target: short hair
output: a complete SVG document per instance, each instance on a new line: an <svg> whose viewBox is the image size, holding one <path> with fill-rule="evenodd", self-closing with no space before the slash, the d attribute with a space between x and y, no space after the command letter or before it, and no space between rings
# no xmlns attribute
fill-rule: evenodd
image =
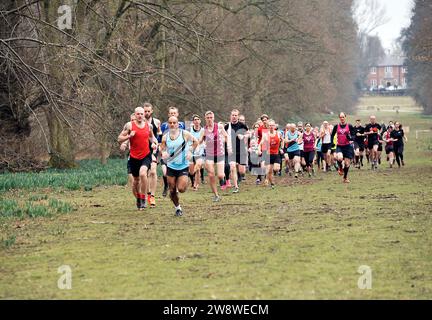
<svg viewBox="0 0 432 320"><path fill-rule="evenodd" d="M240 114L240 111L238 109L234 109L230 112L233 113L235 112Z"/></svg>
<svg viewBox="0 0 432 320"><path fill-rule="evenodd" d="M211 111L209 109L207 112L206 110L205 116L210 115L208 114L213 114L213 115L215 114Z"/></svg>
<svg viewBox="0 0 432 320"><path fill-rule="evenodd" d="M194 114L192 117L192 121L196 118L201 119L199 115L198 114Z"/></svg>
<svg viewBox="0 0 432 320"><path fill-rule="evenodd" d="M178 113L178 108L173 106L171 106L168 108L168 112L170 112L170 110L176 110Z"/></svg>
<svg viewBox="0 0 432 320"><path fill-rule="evenodd" d="M151 103L147 102L145 102L142 107L145 108L145 107L149 107L153 109L153 107Z"/></svg>

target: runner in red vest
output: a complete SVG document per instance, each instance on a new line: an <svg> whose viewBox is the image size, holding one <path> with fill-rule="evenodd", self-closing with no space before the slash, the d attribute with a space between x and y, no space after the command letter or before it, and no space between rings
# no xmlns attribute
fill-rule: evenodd
<svg viewBox="0 0 432 320"><path fill-rule="evenodd" d="M347 123L346 118L346 114L342 111L339 116L340 120L339 124L333 127L331 141L334 141L335 134L337 136L336 159L338 163L338 168L339 175L344 175L343 182L348 183L350 182L347 177L351 161L354 155L353 143L353 139L355 136L355 130L352 125ZM345 167L342 166L342 161L344 161Z"/></svg>
<svg viewBox="0 0 432 320"><path fill-rule="evenodd" d="M261 142L259 145L260 154L264 150L268 150L269 156L266 160L266 172L267 178L270 183L272 190L274 187L274 182L273 175L274 177L274 172L278 172L280 168L280 152L283 147L284 141L280 133L276 129L276 124L274 120L269 120L269 131L263 134Z"/></svg>
<svg viewBox="0 0 432 320"><path fill-rule="evenodd" d="M153 150L156 150L158 143L153 134L152 127L144 118L144 110L141 106L135 109L135 120L126 123L118 138L118 142L122 143L129 139L130 149L130 169L134 179L132 190L138 189L136 206L139 210L143 210L146 206L145 195L148 183L147 174L152 162L152 154L150 150L150 145Z"/></svg>

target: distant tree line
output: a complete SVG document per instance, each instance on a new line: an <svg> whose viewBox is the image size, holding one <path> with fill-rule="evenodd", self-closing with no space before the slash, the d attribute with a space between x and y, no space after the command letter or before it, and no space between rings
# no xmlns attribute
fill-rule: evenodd
<svg viewBox="0 0 432 320"><path fill-rule="evenodd" d="M432 32L432 2L424 0L415 0L414 3L413 13L410 26L402 32L403 49L406 53L407 58L408 76L408 81L411 93L415 99L423 108L425 114L432 114Z"/></svg>
<svg viewBox="0 0 432 320"><path fill-rule="evenodd" d="M354 108L358 93L359 55L358 29L353 17L353 0L310 0L306 1L288 0L134 0L2 0L0 4L0 132L3 138L0 142L0 158L12 154L24 156L18 145L30 135L32 124L39 126L44 147L49 155L51 166L61 168L74 166L77 146L90 139L92 147L98 149L102 163L111 154L118 152L116 136L134 108L149 100L154 105L156 116L165 119L168 107L172 105L179 107L182 118L189 118L194 113L202 113L211 108L220 120L228 120L229 111L235 106L251 121L265 111L282 124L293 118L304 118L314 113L344 110L350 112ZM64 27L70 17L71 28Z"/></svg>

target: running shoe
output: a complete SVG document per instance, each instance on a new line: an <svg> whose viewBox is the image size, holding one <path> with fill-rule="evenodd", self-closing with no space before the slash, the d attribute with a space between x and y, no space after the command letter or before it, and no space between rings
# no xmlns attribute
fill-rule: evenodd
<svg viewBox="0 0 432 320"><path fill-rule="evenodd" d="M152 195L149 197L149 201L148 201L150 205L150 207L156 207L155 197L156 196Z"/></svg>
<svg viewBox="0 0 432 320"><path fill-rule="evenodd" d="M213 198L213 202L220 202L221 201L221 197L217 195L216 194Z"/></svg>
<svg viewBox="0 0 432 320"><path fill-rule="evenodd" d="M402 167L403 166L405 165L404 160L401 160Z"/></svg>
<svg viewBox="0 0 432 320"><path fill-rule="evenodd" d="M271 189L275 189L275 184L272 183L271 185Z"/></svg>
<svg viewBox="0 0 432 320"><path fill-rule="evenodd" d="M342 168L338 168L338 173L341 177L344 173Z"/></svg>
<svg viewBox="0 0 432 320"><path fill-rule="evenodd" d="M289 167L285 167L285 173L288 174L289 172Z"/></svg>
<svg viewBox="0 0 432 320"><path fill-rule="evenodd" d="M231 188L232 186L229 178L228 181L227 179L225 186L226 184L226 188Z"/></svg>
<svg viewBox="0 0 432 320"><path fill-rule="evenodd" d="M308 172L308 177L311 178L312 177L312 173L310 172Z"/></svg>
<svg viewBox="0 0 432 320"><path fill-rule="evenodd" d="M264 184L266 187L269 183L268 179L265 179Z"/></svg>
<svg viewBox="0 0 432 320"><path fill-rule="evenodd" d="M344 178L343 181L343 183L350 183L350 180L348 178Z"/></svg>
<svg viewBox="0 0 432 320"><path fill-rule="evenodd" d="M296 178L298 178L298 173L296 172L294 176Z"/></svg>
<svg viewBox="0 0 432 320"><path fill-rule="evenodd" d="M256 179L256 185L260 185L261 184L261 180L260 179Z"/></svg>
<svg viewBox="0 0 432 320"><path fill-rule="evenodd" d="M167 196L168 188L164 188L163 191L162 196L165 197Z"/></svg>
<svg viewBox="0 0 432 320"><path fill-rule="evenodd" d="M181 209L177 209L175 213L175 216L179 217L183 215L183 211Z"/></svg>
<svg viewBox="0 0 432 320"><path fill-rule="evenodd" d="M144 199L139 199L141 200L141 204L140 205L139 210L142 210L146 208L147 204L146 205L146 200Z"/></svg>
<svg viewBox="0 0 432 320"><path fill-rule="evenodd" d="M232 193L239 193L239 188L238 187L234 187L232 191Z"/></svg>
<svg viewBox="0 0 432 320"><path fill-rule="evenodd" d="M221 186L220 187L221 190L224 191L227 189L227 184L226 183Z"/></svg>
<svg viewBox="0 0 432 320"><path fill-rule="evenodd" d="M137 210L138 209L142 208L141 207L141 202L142 202L140 198L137 198L136 201Z"/></svg>

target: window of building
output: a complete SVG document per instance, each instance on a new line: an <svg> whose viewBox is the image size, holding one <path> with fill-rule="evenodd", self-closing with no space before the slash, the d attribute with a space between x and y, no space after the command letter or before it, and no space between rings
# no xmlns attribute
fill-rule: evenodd
<svg viewBox="0 0 432 320"><path fill-rule="evenodd" d="M371 82L371 87L376 87L377 85L377 80L376 79L372 79Z"/></svg>
<svg viewBox="0 0 432 320"><path fill-rule="evenodd" d="M385 66L385 73L390 74L392 74L393 68L391 66L387 66L386 68Z"/></svg>
<svg viewBox="0 0 432 320"><path fill-rule="evenodd" d="M372 67L371 70L371 74L376 74L376 67Z"/></svg>
<svg viewBox="0 0 432 320"><path fill-rule="evenodd" d="M408 73L408 71L407 67L402 67L402 73Z"/></svg>

